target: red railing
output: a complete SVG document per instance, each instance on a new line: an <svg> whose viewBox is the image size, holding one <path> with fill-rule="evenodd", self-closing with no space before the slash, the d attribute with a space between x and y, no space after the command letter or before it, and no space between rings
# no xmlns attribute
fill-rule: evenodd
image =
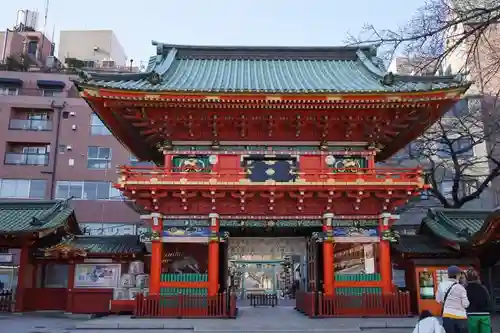
<svg viewBox="0 0 500 333"><path fill-rule="evenodd" d="M344 316L349 317L404 317L413 315L410 308L410 294L407 292L397 292L389 294L338 295L330 296L326 296L320 293L318 294L311 292L300 292L297 298L297 310L311 317L340 317ZM319 298L316 301L315 297Z"/></svg>
<svg viewBox="0 0 500 333"><path fill-rule="evenodd" d="M309 292L300 291L296 292L296 310L310 317L314 317L316 315L315 312L315 308L316 304L315 295L317 293Z"/></svg>
<svg viewBox="0 0 500 333"><path fill-rule="evenodd" d="M213 296L175 295L177 296L150 295L146 296L138 294L135 300L134 317L145 317L152 318L156 317L173 318L236 318L236 296L232 294L223 293Z"/></svg>
<svg viewBox="0 0 500 333"><path fill-rule="evenodd" d="M378 182L383 183L390 179L392 183L404 182L405 183L412 182L419 183L423 182L423 174L421 169L417 168L406 169L404 168L378 168L376 169L358 169L355 171L348 171L345 169L320 169L316 170L308 169L303 172L300 171L295 174L302 180L312 182L337 182L354 181L361 178L366 182ZM178 182L182 180L188 183L191 182L215 180L218 182L235 182L248 177L247 173L242 169L225 169L216 171L208 170L198 170L198 172L177 172L177 170L169 171L161 167L142 167L120 166L119 173L122 178L121 181L139 181L154 178L159 182Z"/></svg>

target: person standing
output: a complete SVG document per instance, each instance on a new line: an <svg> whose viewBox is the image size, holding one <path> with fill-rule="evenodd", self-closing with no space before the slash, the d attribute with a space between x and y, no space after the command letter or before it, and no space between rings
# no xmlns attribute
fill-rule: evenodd
<svg viewBox="0 0 500 333"><path fill-rule="evenodd" d="M442 312L443 326L446 332L447 333L468 333L467 309L470 303L467 294L466 289L459 282L461 270L458 266L450 266L447 271L448 275L448 280L444 281L439 284L436 296L436 301L442 305Z"/></svg>
<svg viewBox="0 0 500 333"><path fill-rule="evenodd" d="M468 269L466 273L467 283L466 289L468 298L470 302L470 304L467 310L469 333L491 333L491 313L493 309L493 306L490 294L485 286L480 281L477 272L473 269Z"/></svg>

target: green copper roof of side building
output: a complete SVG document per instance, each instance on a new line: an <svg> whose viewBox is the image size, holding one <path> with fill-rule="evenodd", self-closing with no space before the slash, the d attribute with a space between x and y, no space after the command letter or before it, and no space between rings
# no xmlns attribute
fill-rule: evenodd
<svg viewBox="0 0 500 333"><path fill-rule="evenodd" d="M63 201L0 201L0 234L7 234L33 232L54 228L64 225L70 217L74 213L73 209L69 207L67 199Z"/></svg>
<svg viewBox="0 0 500 333"><path fill-rule="evenodd" d="M90 254L122 254L143 253L147 252L144 244L139 241L139 236L131 235L101 236L85 236L79 235L65 240L58 244L65 244L80 250L84 250Z"/></svg>
<svg viewBox="0 0 500 333"><path fill-rule="evenodd" d="M483 232L490 221L495 221L494 217L498 216L498 211L486 210L449 209L440 208L442 209L433 209L429 210L428 215L422 220L422 227L426 227L437 236L443 239L460 244L470 244L482 236Z"/></svg>
<svg viewBox="0 0 500 333"><path fill-rule="evenodd" d="M457 88L469 86L460 77L446 76L401 76L386 72L381 60L376 55L377 49L371 46L361 47L242 47L169 45L153 42L157 49L157 55L151 57L146 72L113 74L101 73L82 73L76 82L78 86L91 86L104 88L137 91L168 92L253 93L365 93L417 92Z"/></svg>

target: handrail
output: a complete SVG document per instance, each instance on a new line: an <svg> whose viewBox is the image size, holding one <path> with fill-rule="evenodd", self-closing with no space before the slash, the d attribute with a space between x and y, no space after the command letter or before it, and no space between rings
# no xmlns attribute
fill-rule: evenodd
<svg viewBox="0 0 500 333"><path fill-rule="evenodd" d="M354 172L349 172L343 169L308 169L296 172L293 178L288 181L275 181L278 183L291 183L299 181L314 182L338 182L347 181L352 182L361 179L367 182L376 182L380 183L390 180L394 183L408 182L419 183L423 183L423 173L421 169L415 168L378 168L376 169L359 169ZM244 178L249 178L249 174L243 169L206 170L199 172L181 172L169 171L161 167L140 167L122 166L119 171L121 177L121 181L136 181L154 178L158 181L190 182L216 180L228 182L237 182Z"/></svg>
<svg viewBox="0 0 500 333"><path fill-rule="evenodd" d="M404 168L384 167L382 168L368 168L348 169L340 168L306 169L303 171L299 170L295 174L304 174L335 173L364 174L402 173L412 173L423 174L422 168ZM175 167L172 171L166 170L166 167L151 166L141 166L119 165L118 169L120 173L129 172L142 173L140 172L149 173L155 173L202 174L246 174L245 169L244 168L232 169L224 169L219 171L209 168L200 169L196 172L184 171L176 171ZM346 170L353 170L352 172Z"/></svg>

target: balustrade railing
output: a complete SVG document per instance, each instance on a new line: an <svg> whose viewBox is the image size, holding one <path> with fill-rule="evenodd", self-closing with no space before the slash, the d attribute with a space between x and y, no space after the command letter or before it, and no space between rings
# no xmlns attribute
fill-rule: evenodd
<svg viewBox="0 0 500 333"><path fill-rule="evenodd" d="M52 129L52 121L48 120L42 120L22 119L10 119L9 124L9 129L18 130L41 131L51 131Z"/></svg>
<svg viewBox="0 0 500 333"><path fill-rule="evenodd" d="M409 292L403 292L397 291L389 294L369 293L364 293L357 295L350 294L346 295L342 294L338 294L329 296L316 292L309 292L299 291L297 295L296 309L310 317L340 317L344 316L349 317L404 317L412 315Z"/></svg>
<svg viewBox="0 0 500 333"><path fill-rule="evenodd" d="M423 183L423 173L421 169L417 168L394 168L358 169L348 172L344 169L328 169L309 169L302 171L300 170L295 172L296 177L285 183L290 183L302 181L311 182L330 183L338 183L356 181L362 180L366 183L383 183L388 181L394 183ZM122 166L119 170L120 175L124 181L139 181L154 178L159 182L194 182L215 180L218 182L237 182L242 179L249 178L249 172L244 169L222 169L216 170L207 168L188 171L182 171L178 168L167 170L162 167L140 167ZM271 175L268 180L273 180ZM280 180L275 183L282 183Z"/></svg>
<svg viewBox="0 0 500 333"><path fill-rule="evenodd" d="M49 154L37 154L15 153L6 153L5 155L4 164L9 165L25 165L44 166L48 165L49 161Z"/></svg>
<svg viewBox="0 0 500 333"><path fill-rule="evenodd" d="M229 293L223 293L213 296L203 296L183 295L181 294L173 296L157 295L148 295L138 294L135 299L134 316L139 318L142 317L156 318L160 317L167 318L171 317L176 318L205 318L209 317L216 318L232 318L236 317L236 295Z"/></svg>

